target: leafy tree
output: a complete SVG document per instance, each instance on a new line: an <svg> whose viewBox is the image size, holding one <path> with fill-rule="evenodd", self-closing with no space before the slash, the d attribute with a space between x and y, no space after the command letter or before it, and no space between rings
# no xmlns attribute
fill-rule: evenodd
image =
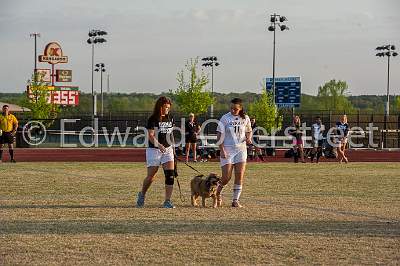
<svg viewBox="0 0 400 266"><path fill-rule="evenodd" d="M112 111L117 112L119 112L130 111L133 105L131 103L130 105L130 100L128 96L124 96L122 97L113 97L109 100L109 104L108 109L112 109Z"/></svg>
<svg viewBox="0 0 400 266"><path fill-rule="evenodd" d="M207 76L202 71L199 75L197 68L198 62L198 58L194 58L196 59L191 59L185 64L185 68L177 74L178 87L175 92L173 92L179 109L181 112L188 113L193 113L197 115L207 112L208 107L214 102L214 98L212 96L209 92L204 91L204 87L208 84L209 80Z"/></svg>
<svg viewBox="0 0 400 266"><path fill-rule="evenodd" d="M400 96L396 96L395 99L395 105L397 109L398 112L400 112Z"/></svg>
<svg viewBox="0 0 400 266"><path fill-rule="evenodd" d="M296 108L297 111L301 113L301 112L306 111L313 111L320 110L324 109L321 104L317 99L317 96L309 95L305 94L301 94L301 103L299 108Z"/></svg>
<svg viewBox="0 0 400 266"><path fill-rule="evenodd" d="M264 127L269 134L274 129L280 129L282 125L282 116L279 115L278 110L273 101L273 97L271 93L267 92L266 89L262 89L262 93L258 99L254 102L249 105L249 115L256 118L256 122L259 127Z"/></svg>
<svg viewBox="0 0 400 266"><path fill-rule="evenodd" d="M346 82L341 80L337 81L335 80L331 80L318 88L317 102L321 103L321 107L327 110L340 111L346 111L350 112L354 110L354 108L350 102L347 97L348 90L348 86Z"/></svg>
<svg viewBox="0 0 400 266"><path fill-rule="evenodd" d="M160 95L167 95L171 97L176 104L176 98L175 94L170 94L165 92L160 94L144 93L116 93L108 94L105 98L105 112L117 113L130 112L151 112L155 101ZM383 114L386 96L382 95L360 95L356 96L350 96L346 97L354 107L353 113L356 113L357 109L361 112L365 114L373 113L378 114ZM261 95L253 92L245 92L243 93L214 93L215 99L214 108L214 112L220 115L227 112L230 100L237 97L242 99L244 106L248 106L259 99ZM58 116L66 117L78 115L90 115L92 110L92 106L91 93L80 93L79 106L63 106L61 112ZM320 102L320 98L317 96L302 94L301 103L301 107L296 109L297 113L316 111L321 111L325 109ZM0 93L0 102L4 102L25 106L27 99L26 93ZM390 110L393 115L400 107L397 105L400 100L396 100L396 96L390 95ZM347 114L351 112L346 110Z"/></svg>
<svg viewBox="0 0 400 266"><path fill-rule="evenodd" d="M58 114L60 111L60 107L54 104L48 103L49 92L47 88L47 84L43 83L41 78L33 76L30 82L29 86L31 91L31 95L26 95L26 97L23 101L23 104L31 110L31 117L35 119L53 119L57 118ZM40 74L35 74L38 75Z"/></svg>

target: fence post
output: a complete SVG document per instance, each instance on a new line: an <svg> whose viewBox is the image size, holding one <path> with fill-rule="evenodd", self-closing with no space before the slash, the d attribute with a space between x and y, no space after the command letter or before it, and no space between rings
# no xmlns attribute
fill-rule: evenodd
<svg viewBox="0 0 400 266"><path fill-rule="evenodd" d="M360 109L358 109L357 112L357 127L360 127ZM357 144L359 144L359 138L357 138Z"/></svg>
<svg viewBox="0 0 400 266"><path fill-rule="evenodd" d="M398 134L397 145L399 149L400 147L400 114L398 114L398 124L397 126Z"/></svg>

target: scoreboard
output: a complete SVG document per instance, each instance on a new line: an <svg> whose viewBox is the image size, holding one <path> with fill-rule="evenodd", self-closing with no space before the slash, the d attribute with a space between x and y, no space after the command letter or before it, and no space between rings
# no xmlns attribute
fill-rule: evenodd
<svg viewBox="0 0 400 266"><path fill-rule="evenodd" d="M281 77L279 78L275 78L275 102L279 108L286 107L300 107L301 91L301 82L300 77ZM266 78L266 88L268 92L272 92L273 78Z"/></svg>

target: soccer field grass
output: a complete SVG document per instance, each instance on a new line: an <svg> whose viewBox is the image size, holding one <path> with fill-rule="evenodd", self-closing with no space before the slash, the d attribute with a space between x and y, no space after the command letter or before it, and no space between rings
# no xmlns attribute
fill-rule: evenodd
<svg viewBox="0 0 400 266"><path fill-rule="evenodd" d="M224 207L216 209L210 208L194 208L190 206L190 178L196 174L183 164L179 165L180 181L186 202L180 202L177 185L173 199L177 209L162 209L164 179L161 170L146 199L146 208L134 209L134 201L145 174L145 163L19 163L0 165L0 265L6 264L134 264L293 264L399 264L400 257L400 163L354 163L340 165L335 163L309 164L275 163L248 165L241 201L245 208L235 209L229 207L232 182L224 190ZM191 164L204 173L214 172L220 173L219 165L215 163Z"/></svg>

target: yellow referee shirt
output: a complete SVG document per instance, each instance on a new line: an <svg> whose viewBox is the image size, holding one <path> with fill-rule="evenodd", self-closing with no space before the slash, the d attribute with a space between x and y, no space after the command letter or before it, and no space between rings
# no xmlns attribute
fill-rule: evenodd
<svg viewBox="0 0 400 266"><path fill-rule="evenodd" d="M0 114L0 129L4 132L9 132L13 131L14 125L15 124L19 123L18 122L17 118L14 115L10 114L6 115L8 116L4 116L1 112Z"/></svg>

